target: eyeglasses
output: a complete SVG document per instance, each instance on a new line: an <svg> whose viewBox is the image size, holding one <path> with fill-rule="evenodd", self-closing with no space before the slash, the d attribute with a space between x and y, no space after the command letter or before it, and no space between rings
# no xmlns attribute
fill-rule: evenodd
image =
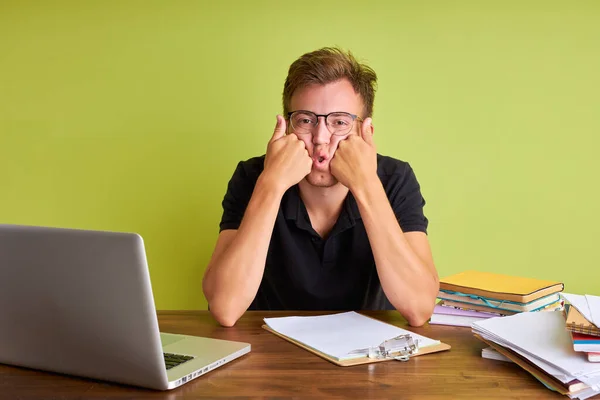
<svg viewBox="0 0 600 400"><path fill-rule="evenodd" d="M323 115L316 114L310 111L302 110L298 110L288 113L288 118L294 131L299 134L308 134L313 132L316 128L319 122L319 117L324 117L328 129L331 134L341 136L348 134L351 130L356 119L362 122L362 119L356 115L345 112L334 112Z"/></svg>

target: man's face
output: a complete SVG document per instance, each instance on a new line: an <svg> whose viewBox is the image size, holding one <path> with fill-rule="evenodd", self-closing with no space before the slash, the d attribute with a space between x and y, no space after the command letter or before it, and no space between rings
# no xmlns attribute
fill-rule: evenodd
<svg viewBox="0 0 600 400"><path fill-rule="evenodd" d="M291 111L303 110L312 112L319 115L324 115L334 112L345 112L361 116L363 108L363 102L360 96L356 93L348 80L344 79L325 85L312 85L296 90L291 99ZM319 117L317 126L313 129L312 133L296 133L288 122L288 131L297 135L305 144L309 154L313 161L311 173L306 178L307 182L312 185L322 187L330 187L338 183L337 179L330 173L330 162L336 151L340 141L345 140L348 136L359 132L361 122L357 118L354 122L350 132L342 136L334 135L330 132L323 117Z"/></svg>

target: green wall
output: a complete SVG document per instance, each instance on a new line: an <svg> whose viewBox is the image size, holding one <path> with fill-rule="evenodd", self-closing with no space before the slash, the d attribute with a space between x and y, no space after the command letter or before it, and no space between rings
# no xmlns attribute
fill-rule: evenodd
<svg viewBox="0 0 600 400"><path fill-rule="evenodd" d="M218 233L222 196L237 161L263 153L281 107L281 91L289 64L301 54L329 44L348 48L376 69L380 83L375 105L376 142L379 152L411 162L422 185L435 260L441 277L469 268L565 281L567 292L600 294L600 269L597 258L600 224L598 177L600 133L600 1L579 1L305 1L284 5L279 1L1 1L0 10L0 222L133 231L145 237L157 309L206 308L200 282Z"/></svg>

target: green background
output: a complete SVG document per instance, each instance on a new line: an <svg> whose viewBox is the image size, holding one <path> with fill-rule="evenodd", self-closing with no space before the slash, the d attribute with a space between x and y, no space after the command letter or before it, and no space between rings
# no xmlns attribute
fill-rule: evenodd
<svg viewBox="0 0 600 400"><path fill-rule="evenodd" d="M380 78L374 113L375 139L379 152L411 162L422 186L435 261L441 277L469 268L563 281L568 292L600 294L600 271L597 254L600 222L598 181L600 117L600 1L305 1L283 5L281 1L1 1L0 8L0 222L140 232L145 239L157 309L205 309L200 282L218 233L222 197L237 162L263 153L281 107L281 93L288 66L301 54L324 46L339 45L373 66Z"/></svg>

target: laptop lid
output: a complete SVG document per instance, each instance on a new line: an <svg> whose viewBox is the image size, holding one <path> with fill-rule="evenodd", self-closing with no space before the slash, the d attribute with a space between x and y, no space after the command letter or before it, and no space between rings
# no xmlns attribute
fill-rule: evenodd
<svg viewBox="0 0 600 400"><path fill-rule="evenodd" d="M168 383L146 257L142 238L138 234L12 225L0 225L0 328L0 363L157 389L167 389Z"/></svg>

